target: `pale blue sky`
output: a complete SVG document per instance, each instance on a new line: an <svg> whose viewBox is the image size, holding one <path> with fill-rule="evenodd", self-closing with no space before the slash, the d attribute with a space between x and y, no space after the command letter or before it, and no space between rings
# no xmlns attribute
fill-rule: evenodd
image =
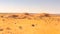
<svg viewBox="0 0 60 34"><path fill-rule="evenodd" d="M35 12L39 13L41 12L52 13L59 13L60 15L60 0L0 0L0 12L15 12L19 13L20 12L24 12L37 13Z"/></svg>

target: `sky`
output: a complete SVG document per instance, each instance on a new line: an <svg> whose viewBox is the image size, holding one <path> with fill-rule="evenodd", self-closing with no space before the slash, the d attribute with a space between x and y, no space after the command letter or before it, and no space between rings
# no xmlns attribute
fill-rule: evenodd
<svg viewBox="0 0 60 34"><path fill-rule="evenodd" d="M60 0L0 0L0 13L21 13L25 12L30 13L51 13L60 14Z"/></svg>

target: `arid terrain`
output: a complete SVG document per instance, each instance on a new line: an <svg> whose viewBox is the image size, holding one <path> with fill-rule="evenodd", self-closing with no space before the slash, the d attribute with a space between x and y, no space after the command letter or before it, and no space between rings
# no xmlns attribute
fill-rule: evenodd
<svg viewBox="0 0 60 34"><path fill-rule="evenodd" d="M54 14L40 13L41 14L35 13L0 13L0 34L60 34L60 14Z"/></svg>

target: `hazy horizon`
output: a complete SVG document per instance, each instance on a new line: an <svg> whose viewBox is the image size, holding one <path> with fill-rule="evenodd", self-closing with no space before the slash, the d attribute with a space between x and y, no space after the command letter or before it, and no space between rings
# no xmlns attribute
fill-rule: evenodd
<svg viewBox="0 0 60 34"><path fill-rule="evenodd" d="M0 13L21 13L25 12L30 13L51 13L60 14L60 0L0 0Z"/></svg>

